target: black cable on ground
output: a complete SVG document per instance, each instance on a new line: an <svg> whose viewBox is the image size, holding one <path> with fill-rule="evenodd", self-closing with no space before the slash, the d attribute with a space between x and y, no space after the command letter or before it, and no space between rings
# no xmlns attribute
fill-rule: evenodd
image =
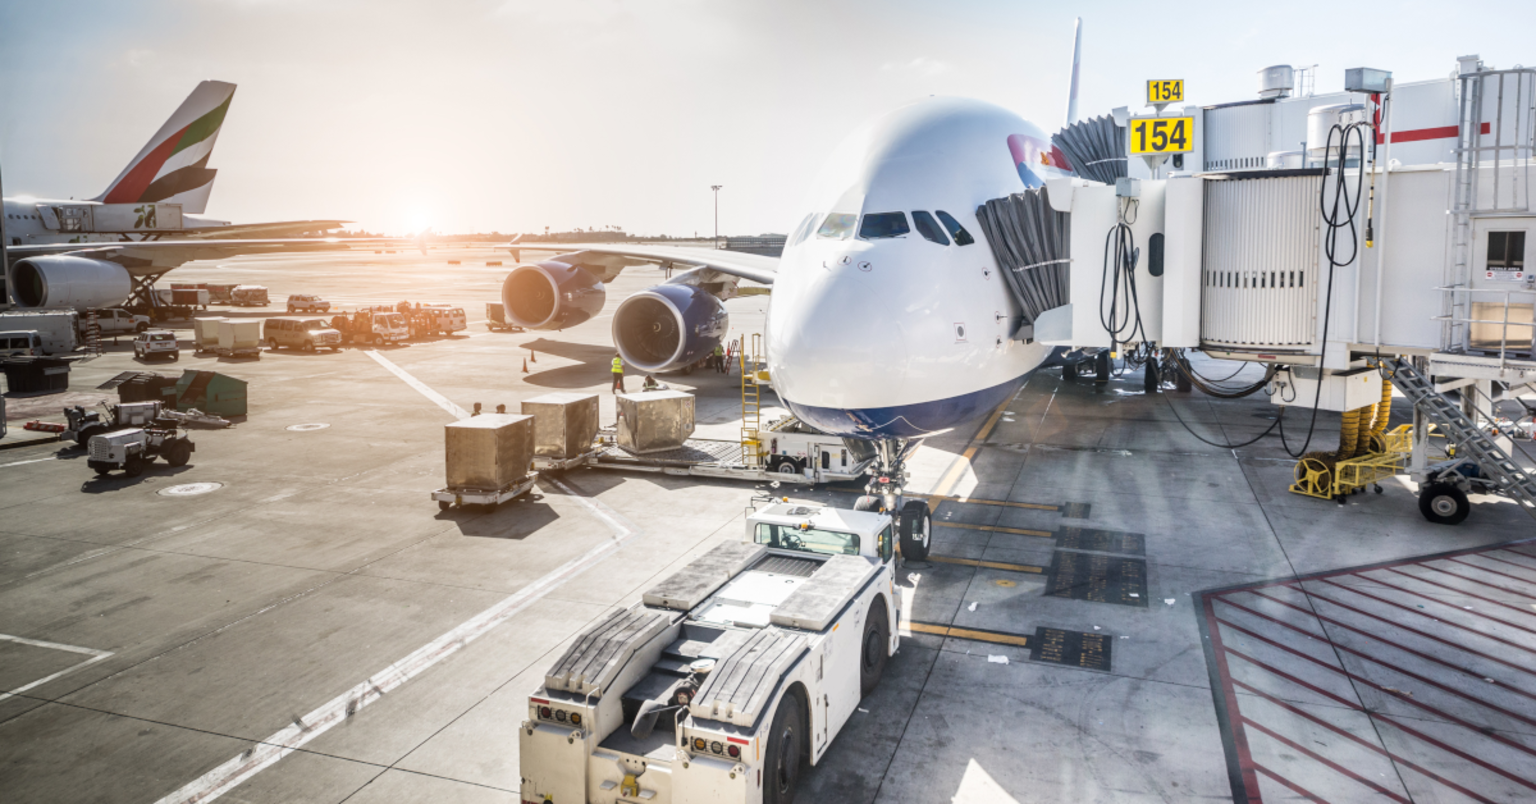
<svg viewBox="0 0 1536 804"><path fill-rule="evenodd" d="M1321 340L1321 352L1326 353L1331 314L1332 287L1337 270L1354 262L1359 250L1359 235L1355 219L1360 204L1365 172L1363 163L1357 173L1354 192L1351 196L1345 170L1351 137L1356 140L1363 158L1366 122L1343 125L1335 124L1330 131L1326 145L1324 163L1325 167L1319 192L1319 210L1326 228L1324 239L1325 253L1329 263L1329 274L1325 297L1325 309ZM1315 432L1323 379L1320 361L1316 392L1307 434L1300 451L1292 451L1286 438L1282 417L1278 418L1282 446L1291 457L1299 458L1305 455ZM1340 261L1338 249L1339 232L1347 229L1350 235L1349 258ZM1334 177L1335 190L1331 210L1327 201L1329 177ZM1338 134L1337 161L1331 160L1335 151L1334 138Z"/></svg>
<svg viewBox="0 0 1536 804"><path fill-rule="evenodd" d="M1235 444L1222 444L1206 438L1195 432L1183 418L1170 398L1163 394L1165 399L1176 417L1188 432L1199 440L1209 445L1227 449L1233 449L1250 445L1267 436L1277 428L1283 420L1285 410L1283 406L1273 423L1261 433L1250 440Z"/></svg>

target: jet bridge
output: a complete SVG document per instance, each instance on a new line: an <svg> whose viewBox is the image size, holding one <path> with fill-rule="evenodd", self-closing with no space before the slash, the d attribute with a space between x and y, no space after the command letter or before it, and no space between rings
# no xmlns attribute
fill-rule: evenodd
<svg viewBox="0 0 1536 804"><path fill-rule="evenodd" d="M1536 389L1536 275L1527 269L1536 227L1529 186L1536 152L1536 68L1493 69L1468 56L1453 77L1396 86L1383 71L1350 70L1345 93L1293 98L1281 68L1261 70L1264 95L1257 101L1160 111L1149 119L1184 117L1193 121L1194 141L1180 154L1183 170L1133 156L1113 184L1082 178L1053 179L1042 188L988 202L976 211L999 263L1010 275L1030 339L1046 344L1093 349L1182 366L1181 349L1270 366L1264 387L1276 403L1349 413L1381 399L1383 368L1399 358L1410 362L1442 392L1459 391L1461 411L1485 431L1495 426L1493 404L1501 392ZM1095 138L1069 127L1055 141L1086 164L1120 158L1127 152L1100 131L1109 118L1099 118ZM1411 473L1423 483L1430 474L1420 425ZM1123 138L1138 120L1122 108L1112 120ZM1496 438L1505 454L1512 451L1507 426Z"/></svg>

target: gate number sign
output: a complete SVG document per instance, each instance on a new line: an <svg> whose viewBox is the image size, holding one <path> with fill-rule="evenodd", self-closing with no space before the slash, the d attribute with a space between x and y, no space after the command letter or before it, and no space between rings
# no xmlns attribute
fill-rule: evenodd
<svg viewBox="0 0 1536 804"><path fill-rule="evenodd" d="M1188 153L1193 150L1192 145L1194 122L1192 117L1160 117L1156 118L1134 118L1130 120L1130 151L1131 155Z"/></svg>
<svg viewBox="0 0 1536 804"><path fill-rule="evenodd" d="M1184 83L1182 79L1172 79L1168 80L1147 80L1147 104L1153 104L1182 102L1184 98Z"/></svg>

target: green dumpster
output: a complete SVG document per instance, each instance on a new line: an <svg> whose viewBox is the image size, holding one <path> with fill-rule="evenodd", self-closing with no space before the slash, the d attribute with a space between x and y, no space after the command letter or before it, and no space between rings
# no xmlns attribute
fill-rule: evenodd
<svg viewBox="0 0 1536 804"><path fill-rule="evenodd" d="M213 371L186 370L176 384L176 409L182 412L194 408L206 413L222 416L245 416L247 412L247 382Z"/></svg>

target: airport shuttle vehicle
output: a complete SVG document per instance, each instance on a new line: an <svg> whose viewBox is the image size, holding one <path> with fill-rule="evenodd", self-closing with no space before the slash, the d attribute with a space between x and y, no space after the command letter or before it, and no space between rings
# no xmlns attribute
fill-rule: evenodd
<svg viewBox="0 0 1536 804"><path fill-rule="evenodd" d="M722 543L644 594L642 602L611 615L584 632L547 673L543 685L528 697L528 712L519 734L523 802L611 804L632 801L679 804L747 803L786 804L794 800L805 765L819 762L862 698L874 688L898 645L893 520L890 515L779 501L749 516L743 541Z"/></svg>

